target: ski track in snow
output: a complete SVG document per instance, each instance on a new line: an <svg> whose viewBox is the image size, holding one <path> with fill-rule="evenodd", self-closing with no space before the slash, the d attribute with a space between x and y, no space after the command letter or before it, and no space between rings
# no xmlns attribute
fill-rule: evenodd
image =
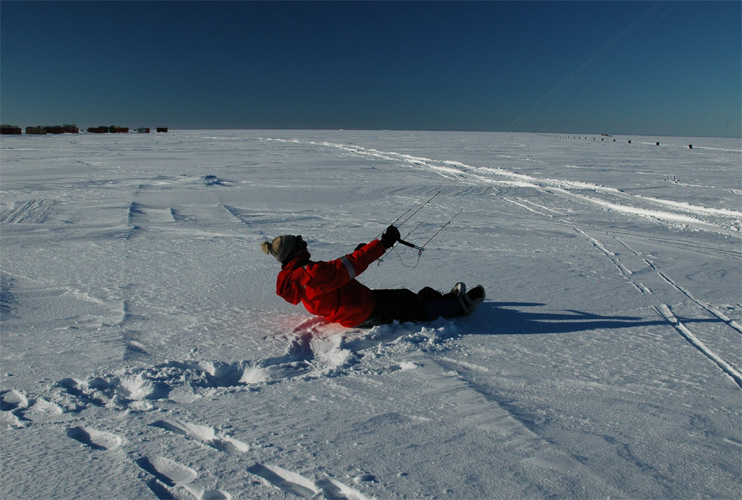
<svg viewBox="0 0 742 500"><path fill-rule="evenodd" d="M666 320L687 340L695 347L715 363L742 389L742 377L738 369L724 359L723 355L716 352L705 344L685 325L676 318L667 304L652 305L655 311ZM717 318L737 333L742 333L742 327L735 321L730 319L715 307L703 301L697 299L686 289L678 285L664 273L657 268L651 261L643 257L624 242L617 238L613 238L633 254L634 260L638 260L645 265L647 269L651 269L661 281L668 285L674 290L687 297L699 308ZM636 277L634 272L625 266L616 254L610 250L599 240L591 236L581 229L574 227L575 230L583 236L612 262L621 275L638 291L643 294L652 295L652 290Z"/></svg>
<svg viewBox="0 0 742 500"><path fill-rule="evenodd" d="M444 160L437 160L400 153L366 148L360 146L334 143L279 139L268 139L280 142L294 142L338 149L346 153L388 161L397 162L410 167L432 171L444 177L461 182L479 185L498 185L528 187L541 191L582 201L609 210L624 214L650 218L671 226L684 225L707 231L730 236L740 237L742 228L742 211L693 205L689 203L666 200L628 194L618 189L584 182L537 177L513 172L503 168L476 167L458 161ZM617 198L630 204L622 204L581 194L584 190ZM675 210L668 212L645 206L656 205ZM708 222L700 217L710 216L714 219Z"/></svg>
<svg viewBox="0 0 742 500"><path fill-rule="evenodd" d="M730 376L742 390L742 374L719 354L707 346L685 325L676 318L667 304L661 304L652 306L660 316L667 320L684 338L721 368L723 372ZM736 332L742 332L739 324L726 316L713 306L697 299L688 291L669 278L650 261L642 257L623 242L617 239L617 241L630 251L660 278L674 289L689 298L693 303L704 311L716 317ZM615 253L607 249L603 243L579 229L574 229L580 233L597 248L614 264L617 269L632 285L637 290L643 294L652 295L652 290L636 278L633 272L623 265Z"/></svg>
<svg viewBox="0 0 742 500"><path fill-rule="evenodd" d="M668 305L663 304L655 310L663 317L692 345L711 360L719 366L719 368L732 378L737 385L742 389L742 373L727 362L720 356L708 347L685 325L675 316Z"/></svg>
<svg viewBox="0 0 742 500"><path fill-rule="evenodd" d="M53 212L56 202L54 199L33 199L35 200L22 201L16 202L13 208L0 212L0 224L39 224L44 223Z"/></svg>

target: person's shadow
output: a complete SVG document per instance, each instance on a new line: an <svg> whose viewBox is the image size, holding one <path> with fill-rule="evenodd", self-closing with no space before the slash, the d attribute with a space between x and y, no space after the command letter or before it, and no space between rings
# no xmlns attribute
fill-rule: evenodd
<svg viewBox="0 0 742 500"><path fill-rule="evenodd" d="M568 310L556 312L534 312L528 308L545 306L540 303L498 302L484 302L467 321L466 334L558 334L579 332L591 330L603 330L638 327L664 324L667 322L660 318L649 320L640 317L626 316L610 316L593 314L574 310Z"/></svg>

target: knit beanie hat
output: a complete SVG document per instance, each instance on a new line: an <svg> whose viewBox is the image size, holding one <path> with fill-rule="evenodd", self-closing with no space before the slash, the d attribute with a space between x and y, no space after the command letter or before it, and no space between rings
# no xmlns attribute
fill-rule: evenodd
<svg viewBox="0 0 742 500"><path fill-rule="evenodd" d="M262 242L261 245L263 252L276 258L279 262L283 263L293 252L296 244L297 237L292 235L283 235L275 238L270 242Z"/></svg>

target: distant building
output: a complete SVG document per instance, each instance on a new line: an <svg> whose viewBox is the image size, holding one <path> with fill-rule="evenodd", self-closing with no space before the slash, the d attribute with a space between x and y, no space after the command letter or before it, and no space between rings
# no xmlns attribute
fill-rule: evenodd
<svg viewBox="0 0 742 500"><path fill-rule="evenodd" d="M53 126L32 126L26 128L26 134L38 135L53 134L75 133L79 133L79 128L75 125L66 124L62 126L57 125Z"/></svg>
<svg viewBox="0 0 742 500"><path fill-rule="evenodd" d="M156 129L158 133L166 133L168 132L168 128L166 127L157 127L157 129Z"/></svg>
<svg viewBox="0 0 742 500"><path fill-rule="evenodd" d="M88 128L88 133L129 133L129 127L122 127L113 125L111 126L106 126L92 127Z"/></svg>
<svg viewBox="0 0 742 500"><path fill-rule="evenodd" d="M3 124L5 125L0 125L0 134L3 135L20 135L22 134L22 130L20 126L12 125L7 125Z"/></svg>
<svg viewBox="0 0 742 500"><path fill-rule="evenodd" d="M138 128L137 131L139 133L150 133L150 128L146 127L144 128Z"/></svg>

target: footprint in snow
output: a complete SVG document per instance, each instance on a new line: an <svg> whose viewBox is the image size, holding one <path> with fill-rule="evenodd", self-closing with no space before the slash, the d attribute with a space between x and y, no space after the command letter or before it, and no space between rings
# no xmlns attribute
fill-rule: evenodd
<svg viewBox="0 0 742 500"><path fill-rule="evenodd" d="M120 437L114 434L107 432L84 427L72 427L67 432L67 436L95 450L112 450L118 448L123 444L124 440Z"/></svg>
<svg viewBox="0 0 742 500"><path fill-rule="evenodd" d="M264 465L256 462L246 470L260 477L265 483L278 489L285 493L305 498L314 498L321 493L327 500L366 500L365 496L356 490L340 482L327 477L315 482L299 474L274 465Z"/></svg>
<svg viewBox="0 0 742 500"><path fill-rule="evenodd" d="M141 469L153 476L146 484L158 499L171 499L175 497L172 492L172 488L181 487L189 492L197 500L230 500L232 495L222 490L207 490L201 485L194 482L199 474L191 468L179 463L161 456L157 456L151 459L144 456L135 462Z"/></svg>
<svg viewBox="0 0 742 500"><path fill-rule="evenodd" d="M159 420L149 425L156 427L194 439L206 445L214 448L218 450L234 454L243 453L249 451L249 445L231 437L223 434L212 427L199 425L186 422Z"/></svg>
<svg viewBox="0 0 742 500"><path fill-rule="evenodd" d="M190 483L199 476L193 469L166 458L158 456L151 459L144 457L140 458L136 462L139 467L152 475L159 481L168 486L184 485Z"/></svg>
<svg viewBox="0 0 742 500"><path fill-rule="evenodd" d="M0 392L0 411L11 411L28 407L28 400L24 394L18 391L12 389Z"/></svg>
<svg viewBox="0 0 742 500"><path fill-rule="evenodd" d="M259 463L256 463L246 469L251 473L260 477L270 485L277 488L286 493L305 498L310 498L319 493L316 485L310 480L296 473L289 471L277 466L266 466Z"/></svg>
<svg viewBox="0 0 742 500"><path fill-rule="evenodd" d="M21 392L12 389L0 392L0 412L2 412L2 420L6 421L10 427L20 428L25 427L30 424L30 420L24 416L30 405L27 397Z"/></svg>

